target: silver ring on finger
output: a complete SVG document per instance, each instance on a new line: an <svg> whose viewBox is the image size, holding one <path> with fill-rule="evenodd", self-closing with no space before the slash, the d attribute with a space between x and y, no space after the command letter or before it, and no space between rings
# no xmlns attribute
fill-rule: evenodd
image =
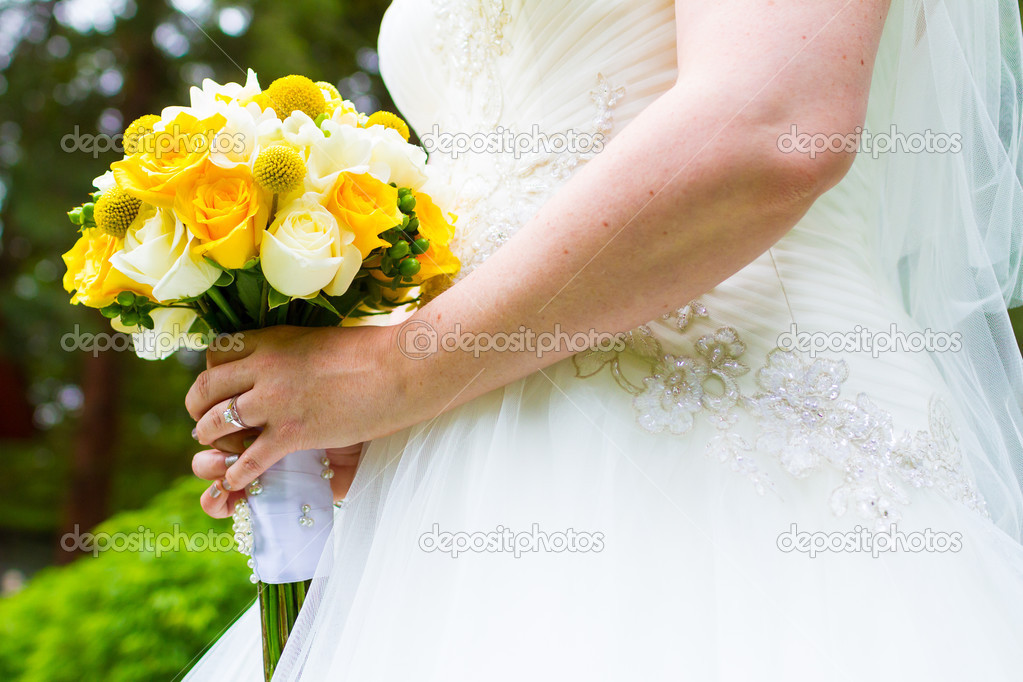
<svg viewBox="0 0 1023 682"><path fill-rule="evenodd" d="M242 421L237 408L237 401L240 395L235 395L230 401L227 409L224 410L223 415L224 421L228 424L241 429L251 429L252 427L248 426Z"/></svg>

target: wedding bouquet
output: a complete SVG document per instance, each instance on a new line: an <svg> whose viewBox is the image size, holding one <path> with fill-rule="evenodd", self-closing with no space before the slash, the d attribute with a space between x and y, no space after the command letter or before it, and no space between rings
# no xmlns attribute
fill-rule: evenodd
<svg viewBox="0 0 1023 682"><path fill-rule="evenodd" d="M455 273L460 265L449 249L454 219L437 205L428 187L425 151L409 142L408 126L388 111L363 115L330 84L295 75L279 78L263 91L251 69L244 84L219 85L208 79L190 91L191 106L171 107L133 121L123 133L123 156L96 180L92 199L67 214L82 234L64 258L67 268L63 283L73 302L99 309L117 331L131 333L138 356L157 360L184 346L196 348L218 341L220 334L277 325L330 326L366 323L366 318L417 305L422 295ZM276 664L329 531L333 516L329 462L320 450L290 454L250 485L235 510L236 537L259 583L267 680Z"/></svg>

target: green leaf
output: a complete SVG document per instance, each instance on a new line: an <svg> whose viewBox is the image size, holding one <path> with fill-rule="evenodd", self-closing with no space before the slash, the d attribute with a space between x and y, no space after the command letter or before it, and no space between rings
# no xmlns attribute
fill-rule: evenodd
<svg viewBox="0 0 1023 682"><path fill-rule="evenodd" d="M274 309L288 303L291 299L287 296L279 292L272 287L269 287L268 295L269 309L273 310Z"/></svg>
<svg viewBox="0 0 1023 682"><path fill-rule="evenodd" d="M322 292L312 299L307 299L308 303L325 309L341 318L341 314L338 311L325 296Z"/></svg>
<svg viewBox="0 0 1023 682"><path fill-rule="evenodd" d="M331 296L327 298L334 307L339 317L344 318L348 316L365 302L375 283L370 280L356 280L345 293L339 296Z"/></svg>
<svg viewBox="0 0 1023 682"><path fill-rule="evenodd" d="M251 270L257 266L258 266L260 262L260 258L257 256L244 263L240 270Z"/></svg>
<svg viewBox="0 0 1023 682"><path fill-rule="evenodd" d="M392 312L391 310L376 311L360 310L355 310L347 315L346 317L353 318L362 318L366 317L384 315L388 314Z"/></svg>
<svg viewBox="0 0 1023 682"><path fill-rule="evenodd" d="M262 294L263 279L257 271L243 269L235 272L236 290L239 298L249 317L253 320L258 320Z"/></svg>
<svg viewBox="0 0 1023 682"><path fill-rule="evenodd" d="M219 277L213 285L220 287L225 287L231 285L235 278L235 275L231 271L227 270L222 270Z"/></svg>
<svg viewBox="0 0 1023 682"><path fill-rule="evenodd" d="M187 331L188 334L200 334L205 336L211 332L211 330L209 326L201 316L197 316Z"/></svg>
<svg viewBox="0 0 1023 682"><path fill-rule="evenodd" d="M114 303L100 309L100 313L105 317L109 319L113 319L119 317L122 309L120 305L116 303Z"/></svg>

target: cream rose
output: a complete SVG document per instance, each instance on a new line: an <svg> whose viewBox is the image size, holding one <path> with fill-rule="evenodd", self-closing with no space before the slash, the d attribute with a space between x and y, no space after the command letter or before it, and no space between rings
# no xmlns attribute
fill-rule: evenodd
<svg viewBox="0 0 1023 682"><path fill-rule="evenodd" d="M223 111L229 103L236 101L246 101L259 94L261 90L256 73L250 68L247 73L246 81L244 85L235 82L231 82L221 85L210 79L204 79L200 87L192 86L190 90L190 107L166 107L162 113L166 115L168 111L172 116L183 110L188 110L193 114L202 117L209 116Z"/></svg>
<svg viewBox="0 0 1023 682"><path fill-rule="evenodd" d="M323 194L329 190L340 172L347 171L359 173L366 172L371 158L371 137L366 130L336 123L329 119L324 121L321 128L302 112L294 112L282 125L282 137L295 147L308 149L306 160L307 172L304 181L305 191Z"/></svg>
<svg viewBox="0 0 1023 682"><path fill-rule="evenodd" d="M313 298L322 290L329 295L339 295L346 291L362 264L361 252L354 245L354 233L340 228L336 219L319 201L320 197L314 193L306 193L279 209L277 216L262 239L260 254L262 270L269 284L282 294L295 298Z"/></svg>
<svg viewBox="0 0 1023 682"><path fill-rule="evenodd" d="M112 267L134 281L152 288L154 300L161 302L170 302L201 294L210 288L217 279L221 271L206 262L190 247L194 238L170 209L159 209L146 205L125 235L123 249L112 255L111 260Z"/></svg>
<svg viewBox="0 0 1023 682"><path fill-rule="evenodd" d="M419 147L408 143L396 130L380 125L375 125L365 130L370 139L371 145L369 172L384 183L394 183L398 186L420 190L428 180L426 172L427 159L425 151Z"/></svg>
<svg viewBox="0 0 1023 682"><path fill-rule="evenodd" d="M223 168L230 168L242 164L251 166L253 159L261 147L260 143L264 131L269 129L272 134L274 128L279 125L279 121L272 111L262 112L256 104L249 104L243 107L234 101L224 107L225 126L215 136L211 145L210 162Z"/></svg>
<svg viewBox="0 0 1023 682"><path fill-rule="evenodd" d="M187 333L198 316L191 308L154 308L150 314L154 322L154 329L147 329L140 327L127 327L114 320L112 325L115 330L132 334L133 347L137 356L146 360L162 360L181 348L196 350L204 348L206 340L202 334Z"/></svg>

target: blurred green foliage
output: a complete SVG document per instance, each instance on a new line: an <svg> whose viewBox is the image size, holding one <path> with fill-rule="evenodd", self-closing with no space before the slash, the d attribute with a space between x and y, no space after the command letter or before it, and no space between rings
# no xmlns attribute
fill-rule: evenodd
<svg viewBox="0 0 1023 682"><path fill-rule="evenodd" d="M185 551L187 540L183 540L176 551L158 554L154 551L101 552L97 557L84 557L67 567L42 569L20 593L0 600L0 679L30 682L171 680L186 670L255 597L243 556L234 551ZM209 531L230 535L229 520L215 521L205 516L194 502L205 486L195 479L184 479L157 497L144 510L119 513L97 528L96 532L133 534L140 538L139 527L157 534L190 534L201 548ZM230 545L222 540L216 547Z"/></svg>

